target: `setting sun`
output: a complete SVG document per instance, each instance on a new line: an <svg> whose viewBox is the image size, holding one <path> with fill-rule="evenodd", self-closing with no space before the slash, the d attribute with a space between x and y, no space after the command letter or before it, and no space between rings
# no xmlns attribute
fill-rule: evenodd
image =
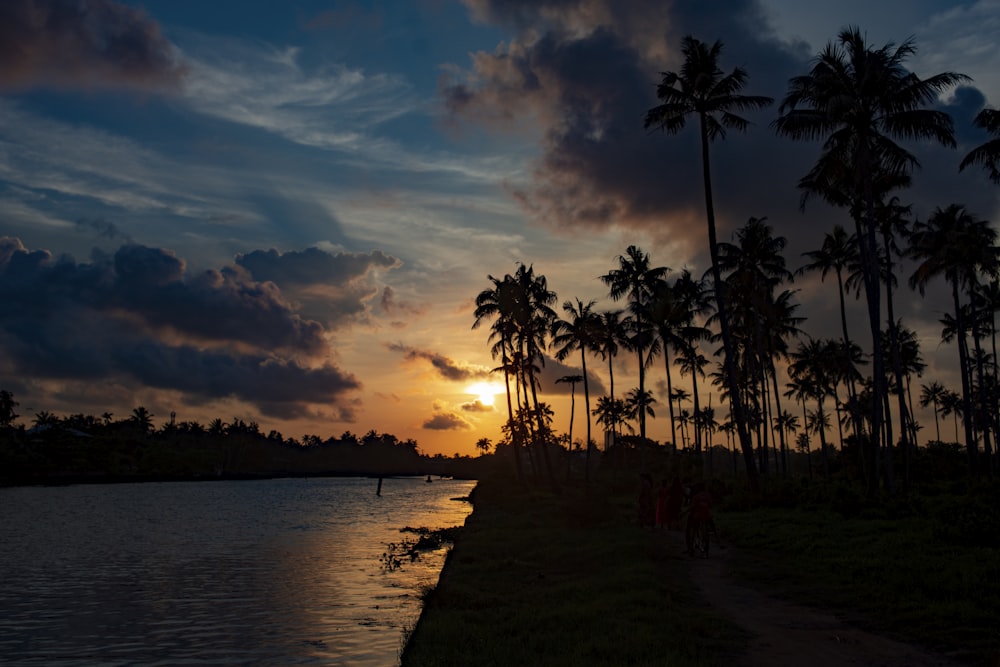
<svg viewBox="0 0 1000 667"><path fill-rule="evenodd" d="M489 406L493 405L495 396L499 394L504 393L505 389L502 385L496 383L484 382L480 382L469 386L466 390L466 393L477 396L479 402L485 406Z"/></svg>

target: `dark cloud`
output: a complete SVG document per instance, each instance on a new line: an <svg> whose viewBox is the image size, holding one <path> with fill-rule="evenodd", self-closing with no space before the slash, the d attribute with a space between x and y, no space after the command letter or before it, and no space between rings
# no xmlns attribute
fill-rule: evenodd
<svg viewBox="0 0 1000 667"><path fill-rule="evenodd" d="M280 252L274 249L253 251L235 258L236 265L248 271L255 281L274 283L285 294L295 299L303 316L320 321L329 328L336 329L369 316L369 303L374 301L380 288L376 281L377 271L396 269L403 264L400 260L376 250L367 253L329 252L313 247L300 251Z"/></svg>
<svg viewBox="0 0 1000 667"><path fill-rule="evenodd" d="M474 53L469 71L449 70L440 83L440 92L451 117L494 127L534 122L542 134L542 151L535 164L531 185L511 192L536 222L564 228L625 226L644 229L661 244L679 248L685 261L706 267L704 204L696 118L676 136L642 129L645 112L658 103L654 93L662 71L680 69L680 39L688 33L708 42L722 40L721 67L728 72L739 65L750 73L744 93L775 97L775 107L747 116L753 124L745 134L732 133L712 146L712 170L719 239L725 241L751 217L767 217L789 241L790 256L819 245L823 233L845 216L819 202L802 215L796 185L818 156L821 142L796 143L776 136L770 126L791 77L806 72L814 53L799 42L782 41L775 35L760 4L754 0L726 0L714 3L598 0L464 0L475 18L507 29L512 36L493 51ZM960 157L948 149L929 148L925 168L935 164L953 173ZM963 113L976 104L968 91L957 101ZM974 189L968 179L956 197ZM830 38L843 26L830 26Z"/></svg>
<svg viewBox="0 0 1000 667"><path fill-rule="evenodd" d="M542 391L548 394L569 395L572 390L570 383L557 383L556 381L563 377L573 375L582 375L582 369L565 364L553 359L546 359L545 364L542 368L539 377L539 385ZM589 393L592 398L606 394L607 391L600 377L595 374L593 368L588 368L587 376ZM579 397L583 397L584 393L583 383L579 381L576 385L575 393ZM578 354L575 358L579 358Z"/></svg>
<svg viewBox="0 0 1000 667"><path fill-rule="evenodd" d="M171 389L207 399L231 397L254 403L268 414L289 417L306 413L308 404L322 404L349 416L354 411L347 395L361 386L353 376L320 360L327 350L323 326L300 317L272 283L253 282L244 270L234 267L189 276L184 262L166 250L134 245L123 246L111 257L97 253L91 263L78 263L71 257L56 258L44 251L29 252L18 239L4 238L0 240L0 297L5 305L0 314L0 362L19 374L46 379L116 379L162 389Z"/></svg>
<svg viewBox="0 0 1000 667"><path fill-rule="evenodd" d="M454 413L437 413L422 424L422 429L432 430L447 431L452 430L456 431L472 429L472 425L466 420L459 415Z"/></svg>
<svg viewBox="0 0 1000 667"><path fill-rule="evenodd" d="M407 361L424 360L430 363L442 378L453 381L464 381L485 379L491 376L490 370L482 367L462 365L447 357L435 352L421 350L398 343L386 345L391 351L401 353Z"/></svg>
<svg viewBox="0 0 1000 667"><path fill-rule="evenodd" d="M484 403L477 399L472 402L461 404L460 409L467 412L480 413L485 413L492 412L495 410L494 406L482 404Z"/></svg>
<svg viewBox="0 0 1000 667"><path fill-rule="evenodd" d="M403 264L400 260L376 250L368 253L332 253L313 247L305 250L281 253L274 249L258 250L236 257L236 263L248 270L255 280L273 282L283 288L317 285L341 285L364 277L372 270L397 268Z"/></svg>
<svg viewBox="0 0 1000 667"><path fill-rule="evenodd" d="M384 286L379 303L384 313L390 316L397 315L421 315L427 311L426 306L414 305L401 301L394 290L389 286Z"/></svg>
<svg viewBox="0 0 1000 667"><path fill-rule="evenodd" d="M0 88L28 88L41 85L63 87L137 87L147 89L176 87L184 76L184 67L177 61L175 48L161 35L158 25L141 11L112 0L4 0L0 5Z"/></svg>
<svg viewBox="0 0 1000 667"><path fill-rule="evenodd" d="M100 237L112 240L120 240L128 243L132 243L132 239L126 234L119 230L116 225L104 218L99 217L97 218L81 218L75 221L78 231L95 233Z"/></svg>

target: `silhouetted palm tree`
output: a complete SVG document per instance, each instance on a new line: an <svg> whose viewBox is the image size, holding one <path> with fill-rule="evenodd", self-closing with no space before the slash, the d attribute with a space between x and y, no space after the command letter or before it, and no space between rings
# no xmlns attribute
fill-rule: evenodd
<svg viewBox="0 0 1000 667"><path fill-rule="evenodd" d="M922 385L919 403L922 408L932 404L935 421L936 435L936 440L940 442L939 413L940 406L946 389L940 382L935 381L928 384Z"/></svg>
<svg viewBox="0 0 1000 667"><path fill-rule="evenodd" d="M969 374L964 370L970 367L966 336L967 324L961 297L962 293L971 294L979 283L979 275L997 275L1000 252L996 246L997 232L984 220L979 219L960 205L953 204L943 209L938 207L925 222L916 222L911 238L910 255L921 262L908 282L923 294L927 283L936 276L943 275L951 287L957 331L956 341L959 353L959 364L962 371L962 408L965 430L966 446L971 470L975 473L977 466L977 445L973 435L972 412L972 390ZM988 438L985 443L989 455L990 447Z"/></svg>
<svg viewBox="0 0 1000 667"><path fill-rule="evenodd" d="M598 315L593 311L594 300L585 304L577 297L575 305L567 300L563 305L563 310L569 316L567 320L558 319L553 322L551 330L552 337L551 345L557 349L555 355L557 360L563 361L574 351L579 350L581 356L582 374L563 377L560 381L569 382L568 378L580 378L571 384L571 399L575 400L575 383L582 380L584 389L586 414L586 452L587 460L585 478L589 481L589 465L592 435L591 430L591 411L586 359L587 353L596 349L597 330L600 323ZM572 421L573 405L571 401L571 414L570 437L572 445Z"/></svg>
<svg viewBox="0 0 1000 667"><path fill-rule="evenodd" d="M1000 110L992 109L982 109L974 120L974 124L984 129L995 137L970 151L964 158L959 167L960 172L970 165L980 165L986 169L991 180L995 183L1000 184Z"/></svg>
<svg viewBox="0 0 1000 667"><path fill-rule="evenodd" d="M572 437L575 412L575 385L583 380L586 388L585 375L566 375L557 379L555 383L568 383L571 387L571 405L570 420L568 432L568 445L567 449L571 452L573 448L573 444ZM587 455L589 463L590 437L589 395L588 395L587 406ZM571 457L567 456L567 479L569 478ZM589 477L589 464L585 473Z"/></svg>
<svg viewBox="0 0 1000 667"><path fill-rule="evenodd" d="M691 36L683 38L681 51L685 59L679 72L662 72L662 80L657 89L657 96L663 103L647 111L645 119L645 128L656 127L669 134L677 134L685 127L688 117L697 117L699 123L703 180L710 252L716 300L725 357L724 361L731 406L752 490L758 490L758 480L736 369L735 353L729 325L726 296L718 263L718 249L711 179L710 154L709 148L712 141L725 138L727 129L744 132L750 123L737 113L762 109L773 102L772 98L739 94L747 80L746 70L736 67L727 75L721 69L718 63L723 45L718 41L709 45Z"/></svg>
<svg viewBox="0 0 1000 667"><path fill-rule="evenodd" d="M812 261L799 269L799 274L809 271L819 271L823 281L830 270L834 270L837 279L842 335L842 341L845 351L846 358L850 359L851 340L848 331L845 301L845 286L844 271L853 264L858 265L858 251L856 239L849 235L841 225L835 225L832 232L826 234L821 249L802 253ZM853 374L847 378L848 399L856 400L857 390ZM861 429L856 420L851 421L855 437L859 437Z"/></svg>
<svg viewBox="0 0 1000 667"><path fill-rule="evenodd" d="M897 46L891 43L877 49L868 44L858 27L841 30L836 42L830 42L816 58L809 73L791 79L788 92L780 107L781 116L772 124L778 132L795 140L825 140L820 159L799 185L845 182L845 168L853 174L852 202L862 202L865 208L864 227L860 215L856 218L873 351L873 375L876 383L872 430L875 438L882 431L883 412L880 397L885 395L884 361L881 349L880 291L875 214L877 174L904 175L919 165L916 157L896 143L895 139L930 139L951 147L955 146L951 117L945 113L931 108L941 93L969 78L949 71L922 79L906 69L903 63L916 51L913 42L908 40ZM869 479L869 494L877 493L880 466L878 460L880 447L875 446L876 464Z"/></svg>
<svg viewBox="0 0 1000 667"><path fill-rule="evenodd" d="M645 356L647 350L654 340L648 312L657 281L662 280L669 270L667 267L651 267L649 255L635 245L627 247L625 254L618 257L619 267L600 277L603 283L609 287L609 295L616 301L625 298L628 302L628 310L632 319L632 337L629 345L637 352L639 371L639 390L645 392L645 367L647 363ZM640 436L645 439L645 412L640 412L639 418Z"/></svg>

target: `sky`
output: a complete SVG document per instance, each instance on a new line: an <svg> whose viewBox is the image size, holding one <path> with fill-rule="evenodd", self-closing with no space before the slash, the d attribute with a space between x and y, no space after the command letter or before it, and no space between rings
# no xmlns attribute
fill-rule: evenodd
<svg viewBox="0 0 1000 667"><path fill-rule="evenodd" d="M957 171L962 155L988 138L970 122L978 111L1000 99L1000 0L801 3L795 0L388 0L382 1L4 0L0 16L0 387L13 393L25 424L38 412L128 415L140 405L154 414L153 422L242 418L293 437L375 431L415 439L424 454L474 454L477 439L498 440L505 413L485 328L472 330L475 295L520 264L532 265L563 301L595 299L599 310L616 307L599 279L632 244L649 253L653 265L704 273L708 253L696 131L668 136L642 128L662 72L678 69L682 36L723 41L722 68L748 70L746 93L782 99L790 77L807 72L811 58L846 25L860 26L875 47L912 38L918 51L906 64L921 77L952 70L972 77L937 103L954 118L958 149L907 143L922 164L903 198L922 219L937 207L958 203L991 222L1000 214L1000 190L978 170ZM796 183L819 155L819 143L791 143L770 129L777 108L750 114L751 129L712 145L713 175L720 241L728 241L749 217L763 217L787 240L787 264L796 269L845 213L815 200L802 209ZM922 379L958 389L954 346L940 344L940 317L950 308L943 283L921 297L902 284L896 312L919 335L927 368ZM835 284L806 276L795 283L805 333L823 338L839 330ZM546 362L541 389L561 433L569 428L570 387L554 380L579 371L579 358ZM615 366L616 393L637 386L637 367L629 354ZM591 357L592 396L608 392L607 364ZM662 398L647 435L667 441L670 422ZM861 304L851 303L851 329L864 346L867 326ZM581 387L577 388L574 439L584 433ZM663 391L661 362L650 371L653 392ZM920 412L925 436L933 432L933 415Z"/></svg>

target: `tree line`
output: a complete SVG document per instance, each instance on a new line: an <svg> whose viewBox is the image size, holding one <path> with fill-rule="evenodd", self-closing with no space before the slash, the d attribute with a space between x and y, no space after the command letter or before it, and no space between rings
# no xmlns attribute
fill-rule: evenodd
<svg viewBox="0 0 1000 667"><path fill-rule="evenodd" d="M125 418L117 419L107 411L100 416L77 414L60 417L47 411L36 412L30 426L17 423L19 404L9 390L0 390L0 483L17 484L68 481L122 481L148 479L206 479L335 474L366 475L442 475L475 478L482 463L468 457L427 456L421 453L417 441L371 430L362 436L346 431L337 438L306 434L300 439L284 436L276 430L264 431L256 421L235 417L230 422L216 417L206 425L195 421L177 421L174 413L159 429L154 426L154 415L144 406L137 407Z"/></svg>
<svg viewBox="0 0 1000 667"><path fill-rule="evenodd" d="M663 357L671 440L700 454L717 430L736 440L752 490L759 489L761 474L786 473L789 449L810 450L810 435L817 436L823 471L829 475L831 415L825 401L831 398L842 450L850 444L869 497L909 482L920 426L914 418L912 380L925 370L915 333L894 314L894 296L901 278L921 294L935 280L945 280L952 294L952 312L942 319L942 341L955 343L962 387L954 392L933 381L920 387L920 405L934 407L936 438L940 441L939 414L954 416L970 474L994 475L999 461L994 445L1000 424L995 314L1000 305L1000 258L995 229L960 203L943 203L924 220L917 219L903 198L919 161L900 141L925 140L955 148L953 121L947 113L931 108L940 95L970 78L950 71L920 79L904 63L916 50L912 41L875 47L867 43L858 27L844 29L814 60L809 72L792 78L771 129L792 140L824 140L818 160L798 183L804 201L817 197L845 211L854 229L836 225L796 271L790 270L783 253L787 242L762 218L749 218L728 244L717 239L710 163L711 145L729 130L745 132L751 123L740 114L771 106L772 98L741 94L749 75L739 66L727 74L719 67L722 45L684 37L680 71L664 72L656 93L661 103L647 111L643 125L675 135L697 120L700 138L710 269L700 278L685 270L675 279L635 244L618 257L618 266L600 277L611 299L625 307L597 312L597 300L568 299L556 313L557 295L533 266L520 265L513 274L489 278L491 285L476 296L474 330L489 320L491 352L505 378L508 416L501 442L527 454L532 470L543 470L554 486L552 409L538 398L538 376L548 353L560 361L578 357L582 373L560 379L571 384L571 411L575 409L575 384L582 383L587 416L585 443L588 464L594 445L591 416L613 436L635 422L639 443L647 443L646 423L658 402L647 388L647 371ZM835 277L840 309L841 338L814 338L805 333L794 290L787 288L796 275L811 272ZM965 155L957 169L980 165L1000 185L1000 112L983 108L974 123L994 137ZM851 292L866 303L870 338L865 349L849 336L845 297ZM619 398L614 389L614 359L622 353L634 355L639 385ZM587 358L607 363L611 391L591 405ZM710 382L725 404L729 417L718 423L715 406L700 406L699 382ZM691 393L674 385L673 368L690 378ZM788 382L780 387L778 365L785 364ZM916 267L906 276L904 261ZM692 411L681 406L690 396ZM520 456L513 457L522 476Z"/></svg>

